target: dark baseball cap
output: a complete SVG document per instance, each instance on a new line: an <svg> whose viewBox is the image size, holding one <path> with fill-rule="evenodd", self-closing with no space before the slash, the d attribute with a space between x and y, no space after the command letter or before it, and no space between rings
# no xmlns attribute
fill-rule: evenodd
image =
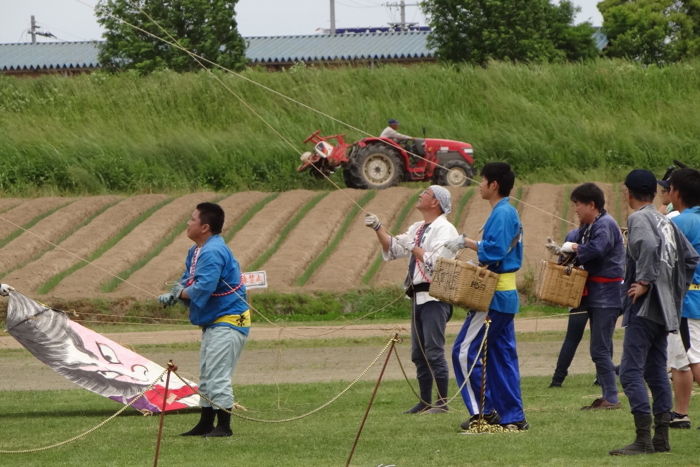
<svg viewBox="0 0 700 467"><path fill-rule="evenodd" d="M669 190L670 188L670 184L669 180L665 180L661 179L663 180L657 180L657 184L661 187L666 190Z"/></svg>
<svg viewBox="0 0 700 467"><path fill-rule="evenodd" d="M652 194L656 193L657 179L653 173L644 169L635 169L630 172L625 179L624 183L627 188L635 193L644 194Z"/></svg>
<svg viewBox="0 0 700 467"><path fill-rule="evenodd" d="M394 119L389 119L388 122L389 125L396 124L400 124L398 120Z"/></svg>

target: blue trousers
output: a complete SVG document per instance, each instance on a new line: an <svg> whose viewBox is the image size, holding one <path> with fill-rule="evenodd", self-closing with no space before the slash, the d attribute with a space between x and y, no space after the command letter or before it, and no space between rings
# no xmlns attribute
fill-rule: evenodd
<svg viewBox="0 0 700 467"><path fill-rule="evenodd" d="M596 367L597 379L601 386L603 398L609 402L614 403L618 403L618 393L616 381L615 367L612 361L613 345L613 336L616 322L619 315L619 308L589 308L590 324L591 329L590 350L591 357Z"/></svg>
<svg viewBox="0 0 700 467"><path fill-rule="evenodd" d="M582 339L586 325L590 316L591 324L590 355L596 366L596 373L597 379L601 386L603 398L612 403L618 402L615 367L612 361L613 349L613 338L615 325L620 312L620 308L589 308L588 311L580 308L570 310L566 334L558 358L552 381L562 383L568 374L568 369L575 355L578 345Z"/></svg>
<svg viewBox="0 0 700 467"><path fill-rule="evenodd" d="M521 395L520 378L513 319L515 315L492 310L487 313L491 321L487 337L487 352L486 385L483 412L488 413L496 410L500 416L502 425L525 420ZM461 388L469 371L474 367L467 383L461 390L461 395L470 414L475 415L481 413L481 395L483 367L479 350L485 330L486 313L470 311L453 345L452 358L457 383Z"/></svg>
<svg viewBox="0 0 700 467"><path fill-rule="evenodd" d="M658 414L672 411L672 393L667 374L667 332L664 325L636 316L639 306L634 306L625 312L629 313L628 323L625 332L622 359L620 369L620 380L624 391L628 398L632 414ZM654 405L650 406L645 381L651 391Z"/></svg>
<svg viewBox="0 0 700 467"><path fill-rule="evenodd" d="M200 374L199 391L220 407L228 409L232 407L234 401L232 385L232 374L240 356L247 338L244 334L230 327L219 326L207 328L203 331L200 352ZM205 407L212 406L206 399L200 397L200 406Z"/></svg>

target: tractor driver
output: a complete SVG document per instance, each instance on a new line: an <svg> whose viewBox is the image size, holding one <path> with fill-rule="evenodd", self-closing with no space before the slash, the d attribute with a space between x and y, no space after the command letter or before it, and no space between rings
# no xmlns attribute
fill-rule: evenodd
<svg viewBox="0 0 700 467"><path fill-rule="evenodd" d="M411 164L414 165L416 162L416 155L420 156L423 154L420 149L414 138L410 136L402 134L397 131L400 124L396 119L388 119L388 126L381 132L380 137L383 138L387 138L393 140L410 153Z"/></svg>
<svg viewBox="0 0 700 467"><path fill-rule="evenodd" d="M409 136L402 134L397 131L400 124L398 120L392 119L388 119L388 126L381 132L380 137L385 138L391 139L399 143L412 140L413 138Z"/></svg>

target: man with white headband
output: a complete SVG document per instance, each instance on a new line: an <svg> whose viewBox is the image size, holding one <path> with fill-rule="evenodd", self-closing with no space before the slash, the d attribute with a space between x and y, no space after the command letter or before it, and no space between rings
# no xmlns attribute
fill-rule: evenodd
<svg viewBox="0 0 700 467"><path fill-rule="evenodd" d="M382 247L382 254L385 261L410 256L408 272L405 283L406 293L411 299L412 307L411 339L412 343L411 356L417 370L417 377L420 389L420 400L416 405L405 412L409 414L427 413L445 413L447 409L449 371L444 351L446 324L452 313L451 305L437 300L428 293L432 272L438 257L454 257L453 253L443 247L446 241L453 238L458 234L455 228L445 217L451 210L451 196L449 191L442 186L432 185L420 194L416 207L423 217L423 221L413 223L405 233L393 236L384 228L376 215L367 213L364 224L374 230ZM437 403L432 404L433 380L436 384L438 395Z"/></svg>

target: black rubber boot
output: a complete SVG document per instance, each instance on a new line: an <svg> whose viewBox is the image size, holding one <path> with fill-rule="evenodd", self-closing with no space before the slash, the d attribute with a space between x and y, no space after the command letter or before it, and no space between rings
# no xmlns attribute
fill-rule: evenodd
<svg viewBox="0 0 700 467"><path fill-rule="evenodd" d="M636 440L631 444L622 448L610 451L609 455L627 455L650 454L655 453L651 437L651 430L652 418L651 414L634 414L634 418L636 429Z"/></svg>
<svg viewBox="0 0 700 467"><path fill-rule="evenodd" d="M448 378L437 378L436 383L438 395L438 399L435 404L432 404L432 406L428 411L428 413L446 413L449 409L447 404L448 396Z"/></svg>
<svg viewBox="0 0 700 467"><path fill-rule="evenodd" d="M432 399L432 385L433 381L431 377L418 379L421 400L415 406L408 410L403 413L407 414L416 414L421 413L429 409Z"/></svg>
<svg viewBox="0 0 700 467"><path fill-rule="evenodd" d="M214 429L214 421L215 415L213 407L202 407L201 410L200 420L195 427L188 431L180 434L183 436L201 436L206 434L210 432Z"/></svg>
<svg viewBox="0 0 700 467"><path fill-rule="evenodd" d="M655 452L667 452L671 450L669 436L669 428L672 415L669 411L665 413L661 413L654 416L654 424L655 430L652 442Z"/></svg>
<svg viewBox="0 0 700 467"><path fill-rule="evenodd" d="M230 413L231 409L227 409L228 411L220 409L216 411L218 421L216 426L213 430L203 436L207 437L229 437L233 435L230 424L231 415Z"/></svg>

